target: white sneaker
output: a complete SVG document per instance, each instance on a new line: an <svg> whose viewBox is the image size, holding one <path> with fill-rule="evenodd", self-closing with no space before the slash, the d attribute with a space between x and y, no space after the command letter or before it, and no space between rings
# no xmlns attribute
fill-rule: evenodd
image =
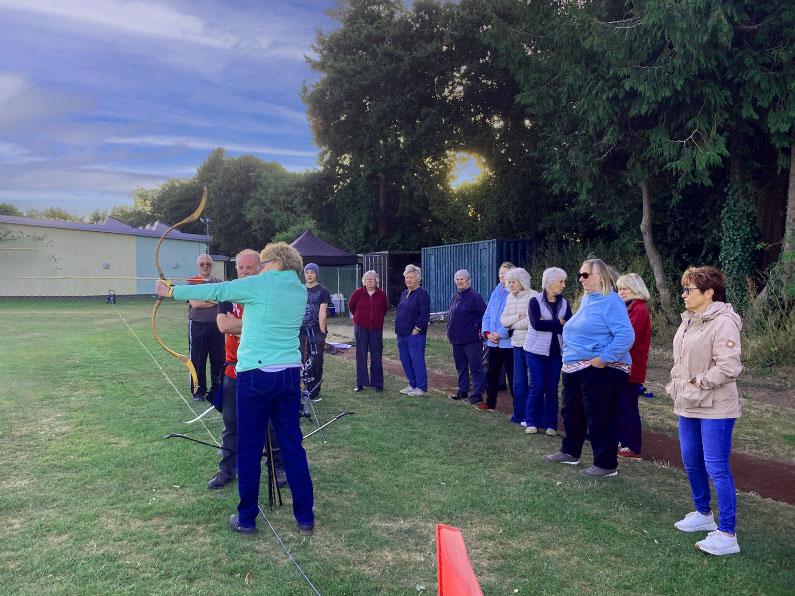
<svg viewBox="0 0 795 596"><path fill-rule="evenodd" d="M717 525L714 520L713 512L705 515L695 511L689 513L682 519L678 521L674 524L675 528L684 532L691 532L710 531L717 530Z"/></svg>
<svg viewBox="0 0 795 596"><path fill-rule="evenodd" d="M556 430L551 428L547 428L544 433L548 436L557 436L557 432Z"/></svg>
<svg viewBox="0 0 795 596"><path fill-rule="evenodd" d="M740 548L738 544L736 535L728 534L719 530L716 530L709 533L706 538L695 543L695 547L707 553L718 556L730 554L735 554L740 552Z"/></svg>
<svg viewBox="0 0 795 596"><path fill-rule="evenodd" d="M409 385L402 389L400 391L401 394L410 395L413 393L414 389L413 387Z"/></svg>
<svg viewBox="0 0 795 596"><path fill-rule="evenodd" d="M528 434L536 434L538 430L537 427L533 426L527 426L525 429L525 433Z"/></svg>
<svg viewBox="0 0 795 596"><path fill-rule="evenodd" d="M412 390L412 391L408 393L408 395L413 396L421 396L426 395L427 392L418 387L413 389Z"/></svg>
<svg viewBox="0 0 795 596"><path fill-rule="evenodd" d="M525 421L521 421L520 424L520 426L525 427L527 427L527 422Z"/></svg>

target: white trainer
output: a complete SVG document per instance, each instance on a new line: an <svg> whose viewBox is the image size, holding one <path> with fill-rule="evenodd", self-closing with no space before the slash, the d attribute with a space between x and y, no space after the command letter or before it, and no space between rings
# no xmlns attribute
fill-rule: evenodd
<svg viewBox="0 0 795 596"><path fill-rule="evenodd" d="M712 531L717 530L717 525L714 520L713 512L705 515L697 511L688 513L683 519L678 521L674 524L675 528L684 532L689 532Z"/></svg>
<svg viewBox="0 0 795 596"><path fill-rule="evenodd" d="M412 390L408 395L413 396L422 396L426 394L427 392L418 387L413 389Z"/></svg>
<svg viewBox="0 0 795 596"><path fill-rule="evenodd" d="M528 425L526 421L521 421L520 424L520 426L525 427L529 426Z"/></svg>
<svg viewBox="0 0 795 596"><path fill-rule="evenodd" d="M525 433L528 434L536 434L538 431L537 427L533 426L527 426L525 429Z"/></svg>
<svg viewBox="0 0 795 596"><path fill-rule="evenodd" d="M718 556L740 553L740 549L736 535L728 534L719 530L716 530L709 533L706 538L695 543L696 548L704 552Z"/></svg>
<svg viewBox="0 0 795 596"><path fill-rule="evenodd" d="M414 389L413 387L409 385L402 389L400 391L401 394L410 395L413 393Z"/></svg>

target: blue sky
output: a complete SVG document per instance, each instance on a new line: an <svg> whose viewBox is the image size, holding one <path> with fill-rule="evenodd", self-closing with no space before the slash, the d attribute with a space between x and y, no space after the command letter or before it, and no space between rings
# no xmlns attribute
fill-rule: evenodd
<svg viewBox="0 0 795 596"><path fill-rule="evenodd" d="M11 202L21 209L57 206L79 215L130 203L129 194L138 186L153 187L172 177L190 177L214 147L225 147L230 155L251 154L297 171L317 167L317 154L299 96L301 84L317 78L304 61L318 28L328 32L335 25L325 12L336 4L335 0L210 2L203 0L0 0L0 202Z"/></svg>

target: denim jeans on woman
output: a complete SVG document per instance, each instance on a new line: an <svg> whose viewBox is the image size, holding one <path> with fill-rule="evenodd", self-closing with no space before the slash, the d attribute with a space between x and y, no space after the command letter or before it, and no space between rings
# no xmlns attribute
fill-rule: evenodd
<svg viewBox="0 0 795 596"><path fill-rule="evenodd" d="M300 368L294 367L275 372L267 372L257 369L237 373L237 447L238 489L240 500L238 507L240 526L253 527L259 510L258 501L262 458L268 421L272 420L278 441L293 502L293 511L296 521L304 526L314 524L313 501L313 488L302 440L299 418L300 402Z"/></svg>
<svg viewBox="0 0 795 596"><path fill-rule="evenodd" d="M513 412L510 421L514 423L520 423L526 420L526 406L531 383L524 349L521 347L513 347Z"/></svg>
<svg viewBox="0 0 795 596"><path fill-rule="evenodd" d="M557 430L558 418L558 389L562 364L560 356L547 356L525 352L528 367L532 380L527 401L526 414L527 425L540 428Z"/></svg>
<svg viewBox="0 0 795 596"><path fill-rule="evenodd" d="M724 532L735 533L736 507L736 491L729 462L733 429L736 418L716 419L690 418L679 416L679 432L682 461L688 477L696 510L704 515L711 511L710 503L711 499L709 483L710 478L714 484L719 512L718 521L718 529Z"/></svg>
<svg viewBox="0 0 795 596"><path fill-rule="evenodd" d="M418 388L424 391L428 390L427 374L425 362L426 336L423 332L415 335L397 335L397 344L399 352L399 357L409 384L412 388Z"/></svg>

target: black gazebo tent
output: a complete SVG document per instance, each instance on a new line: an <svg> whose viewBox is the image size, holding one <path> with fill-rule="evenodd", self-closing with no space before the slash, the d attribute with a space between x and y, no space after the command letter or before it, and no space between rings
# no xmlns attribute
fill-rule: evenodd
<svg viewBox="0 0 795 596"><path fill-rule="evenodd" d="M320 239L307 229L303 234L290 244L301 254L305 266L309 262L317 264L320 268L319 281L332 292L335 309L338 313L344 312L346 300L359 285L359 276L358 257L334 246Z"/></svg>

